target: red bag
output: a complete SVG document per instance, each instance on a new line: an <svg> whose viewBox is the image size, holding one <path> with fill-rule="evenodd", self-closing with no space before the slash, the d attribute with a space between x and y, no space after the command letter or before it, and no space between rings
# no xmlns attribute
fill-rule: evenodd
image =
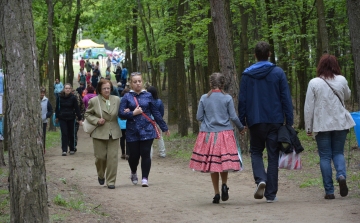
<svg viewBox="0 0 360 223"><path fill-rule="evenodd" d="M144 113L141 114L152 124L154 128L156 133L156 137L154 138L159 139L160 139L161 135L158 128L157 127L157 126L154 120L153 120ZM137 107L138 106L139 106L138 102L135 96L134 99Z"/></svg>
<svg viewBox="0 0 360 223"><path fill-rule="evenodd" d="M298 170L302 168L301 158L300 154L296 154L295 150L294 148L292 153L290 153L286 154L282 152L280 153L279 158L279 169Z"/></svg>

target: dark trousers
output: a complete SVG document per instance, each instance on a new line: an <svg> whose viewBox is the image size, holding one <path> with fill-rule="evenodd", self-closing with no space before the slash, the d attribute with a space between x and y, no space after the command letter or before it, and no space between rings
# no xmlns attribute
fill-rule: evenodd
<svg viewBox="0 0 360 223"><path fill-rule="evenodd" d="M47 123L43 123L43 148L45 154L45 149L46 135Z"/></svg>
<svg viewBox="0 0 360 223"><path fill-rule="evenodd" d="M151 166L151 160L150 156L151 148L153 142L153 139L142 141L127 142L127 149L129 149L130 155L129 153L129 158L128 162L132 173L136 173L137 171L137 165L138 167L140 156L141 158L142 179L143 178L148 178Z"/></svg>
<svg viewBox="0 0 360 223"><path fill-rule="evenodd" d="M74 136L74 145L75 149L77 146L78 136L77 135L79 128L79 123L75 121L75 125Z"/></svg>
<svg viewBox="0 0 360 223"><path fill-rule="evenodd" d="M63 152L67 152L68 150L68 145L70 149L70 151L74 151L74 138L75 124L75 120L65 120L59 119L60 126L61 132L62 150Z"/></svg>
<svg viewBox="0 0 360 223"><path fill-rule="evenodd" d="M129 149L127 149L125 148L126 134L126 129L121 129L122 135L120 138L120 146L122 155L125 154L126 151L126 155L129 155Z"/></svg>
<svg viewBox="0 0 360 223"><path fill-rule="evenodd" d="M278 189L278 166L279 152L277 140L278 136L278 130L282 124L260 123L254 125L250 127L250 149L252 166L254 179L256 184L260 183L262 181L266 183L266 186L264 196L269 200L273 200L276 196ZM263 152L266 146L267 149L268 165L267 171L265 171L263 160Z"/></svg>
<svg viewBox="0 0 360 223"><path fill-rule="evenodd" d="M127 81L126 79L122 79L122 87L125 88Z"/></svg>
<svg viewBox="0 0 360 223"><path fill-rule="evenodd" d="M115 75L116 81L118 84L121 80L121 76L119 75Z"/></svg>

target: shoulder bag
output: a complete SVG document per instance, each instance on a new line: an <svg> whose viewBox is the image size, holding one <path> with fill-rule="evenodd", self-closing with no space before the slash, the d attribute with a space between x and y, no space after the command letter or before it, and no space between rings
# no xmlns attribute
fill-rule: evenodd
<svg viewBox="0 0 360 223"><path fill-rule="evenodd" d="M94 125L87 121L86 117L83 123L83 129L85 133L91 134L98 126L99 125ZM100 110L101 119L102 118L102 114L99 98L99 96L97 96L99 108Z"/></svg>
<svg viewBox="0 0 360 223"><path fill-rule="evenodd" d="M341 99L337 92L335 91L325 79L320 77L322 79L323 79L333 92L338 98L340 101L343 107L345 107L344 104Z"/></svg>
<svg viewBox="0 0 360 223"><path fill-rule="evenodd" d="M160 135L161 136L158 128L157 127L157 126L154 120L153 120L149 117L143 112L142 114L153 126L155 130L156 134L156 139L160 139ZM139 106L138 102L135 96L134 99L137 107L138 106Z"/></svg>

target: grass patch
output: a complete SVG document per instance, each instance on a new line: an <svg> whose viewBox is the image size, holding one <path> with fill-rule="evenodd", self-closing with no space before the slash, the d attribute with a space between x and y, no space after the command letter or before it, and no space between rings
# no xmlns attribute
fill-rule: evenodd
<svg viewBox="0 0 360 223"><path fill-rule="evenodd" d="M47 149L55 147L59 145L60 145L61 141L60 136L61 138L61 134L59 129L58 131L48 131L46 134L46 147Z"/></svg>
<svg viewBox="0 0 360 223"><path fill-rule="evenodd" d="M322 186L322 179L316 178L312 178L314 179L307 179L302 183L300 184L300 188L304 188L309 187L318 186L318 187Z"/></svg>
<svg viewBox="0 0 360 223"><path fill-rule="evenodd" d="M0 190L0 222L4 222L5 223L10 222L10 209L9 211L10 201L9 194L8 190Z"/></svg>
<svg viewBox="0 0 360 223"><path fill-rule="evenodd" d="M192 153L192 151L186 150L170 150L172 151L168 152L168 155L172 156L172 157L186 161L190 160Z"/></svg>
<svg viewBox="0 0 360 223"><path fill-rule="evenodd" d="M56 195L53 201L55 204L60 206L67 207L68 203L62 196L63 195L59 194L57 195Z"/></svg>
<svg viewBox="0 0 360 223"><path fill-rule="evenodd" d="M66 214L54 214L50 216L50 221L52 222L65 221L65 220L68 215Z"/></svg>
<svg viewBox="0 0 360 223"><path fill-rule="evenodd" d="M63 198L61 194L58 194L53 200L53 202L57 205L69 208L76 210L85 210L86 208L85 204L81 198L72 198L68 201L64 198Z"/></svg>

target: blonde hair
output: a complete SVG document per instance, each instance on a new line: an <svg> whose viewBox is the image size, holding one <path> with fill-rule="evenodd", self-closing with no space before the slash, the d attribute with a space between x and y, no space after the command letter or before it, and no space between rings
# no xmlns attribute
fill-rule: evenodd
<svg viewBox="0 0 360 223"><path fill-rule="evenodd" d="M225 76L223 74L219 73L214 73L210 75L210 84L211 90L208 92L207 97L208 97L212 94L212 90L216 88L219 88L222 93L225 94L225 92L223 90L225 83Z"/></svg>

